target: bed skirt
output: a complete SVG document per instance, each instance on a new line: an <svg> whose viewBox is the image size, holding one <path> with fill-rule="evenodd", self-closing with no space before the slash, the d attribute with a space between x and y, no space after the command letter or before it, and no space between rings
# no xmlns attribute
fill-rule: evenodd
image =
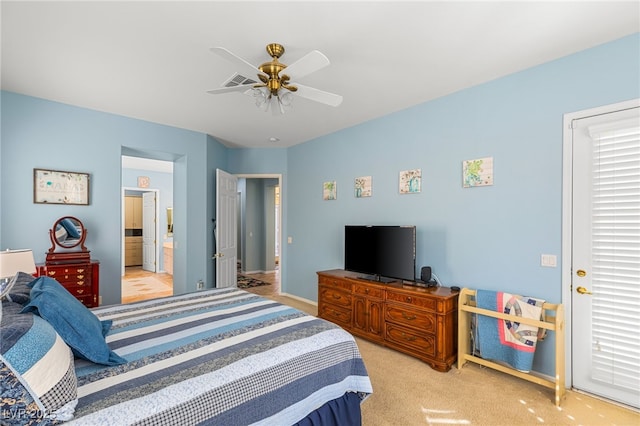
<svg viewBox="0 0 640 426"><path fill-rule="evenodd" d="M341 397L328 402L318 409L310 414L294 426L359 426L362 424L361 411L361 399L355 392L349 392Z"/></svg>

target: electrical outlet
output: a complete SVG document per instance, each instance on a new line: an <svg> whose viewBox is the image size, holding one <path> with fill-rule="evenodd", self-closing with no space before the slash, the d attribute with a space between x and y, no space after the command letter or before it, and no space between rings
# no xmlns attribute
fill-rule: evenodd
<svg viewBox="0 0 640 426"><path fill-rule="evenodd" d="M197 281L197 290L204 290L205 286L203 281L202 280L198 280L200 281Z"/></svg>

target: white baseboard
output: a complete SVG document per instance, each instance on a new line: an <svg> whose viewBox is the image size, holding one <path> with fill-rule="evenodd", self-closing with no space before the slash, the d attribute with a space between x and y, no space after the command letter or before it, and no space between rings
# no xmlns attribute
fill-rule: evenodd
<svg viewBox="0 0 640 426"><path fill-rule="evenodd" d="M298 300L302 302L310 304L317 307L317 302L298 296L286 293L281 293L278 295L288 297L293 299Z"/></svg>

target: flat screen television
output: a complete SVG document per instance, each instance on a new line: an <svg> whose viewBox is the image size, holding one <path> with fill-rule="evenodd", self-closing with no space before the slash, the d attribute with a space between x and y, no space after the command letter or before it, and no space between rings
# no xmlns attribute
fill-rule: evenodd
<svg viewBox="0 0 640 426"><path fill-rule="evenodd" d="M383 226L345 225L345 245L344 270L365 274L366 278L381 281L391 281L395 279L411 281L415 281L415 264L416 230L415 226Z"/></svg>

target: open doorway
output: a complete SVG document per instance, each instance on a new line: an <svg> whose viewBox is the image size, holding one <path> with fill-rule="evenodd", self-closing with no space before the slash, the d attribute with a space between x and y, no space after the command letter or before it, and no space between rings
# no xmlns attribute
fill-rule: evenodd
<svg viewBox="0 0 640 426"><path fill-rule="evenodd" d="M126 303L173 295L173 258L172 254L173 226L173 162L143 158L122 156L122 259L121 302Z"/></svg>
<svg viewBox="0 0 640 426"><path fill-rule="evenodd" d="M238 200L238 275L241 282L243 276L250 279L268 282L271 286L259 288L254 290L266 291L270 294L280 294L280 281L282 264L281 249L281 175L237 175L239 196Z"/></svg>

